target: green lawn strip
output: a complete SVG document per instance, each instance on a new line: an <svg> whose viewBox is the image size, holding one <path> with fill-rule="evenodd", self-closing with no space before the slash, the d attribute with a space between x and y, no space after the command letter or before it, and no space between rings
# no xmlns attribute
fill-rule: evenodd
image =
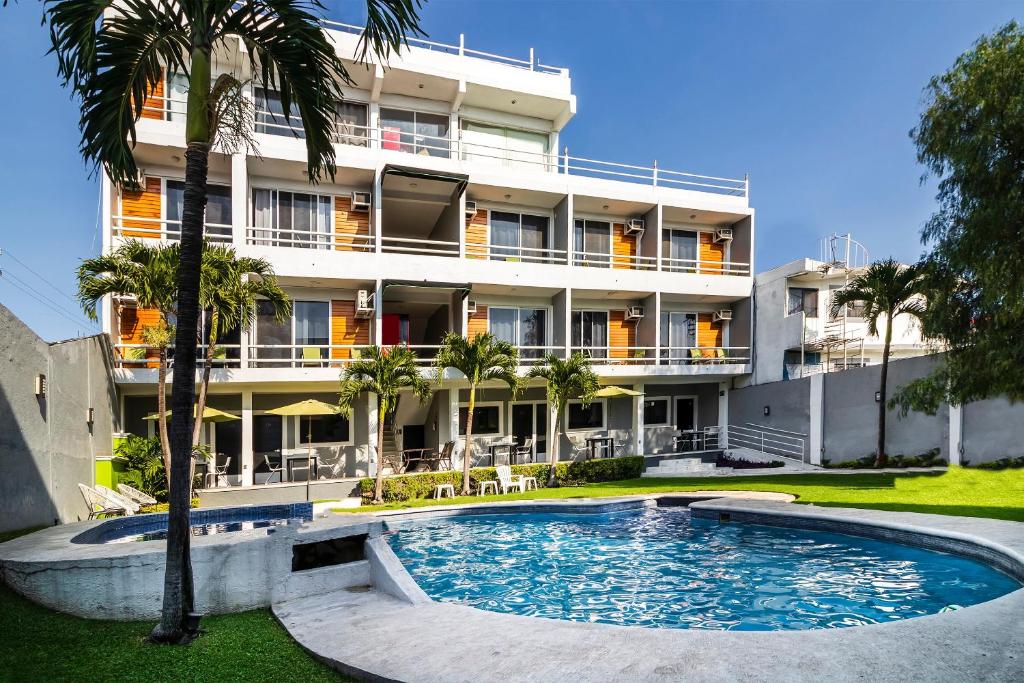
<svg viewBox="0 0 1024 683"><path fill-rule="evenodd" d="M932 513L1024 521L1024 469L993 471L952 468L946 473L844 474L835 473L733 477L636 479L533 491L521 494L457 497L453 499L420 499L399 503L335 510L339 512L361 512L410 508L438 505L484 503L499 501L599 497L706 490L736 490L781 492L796 495L798 503L832 506Z"/></svg>
<svg viewBox="0 0 1024 683"><path fill-rule="evenodd" d="M189 646L151 645L145 639L154 624L147 622L91 621L51 611L19 596L5 586L0 585L0 633L4 634L0 655L0 678L13 681L45 680L56 681L86 680L135 682L140 681L272 681L291 680L314 681L344 681L348 679L313 659L294 642L267 610L208 617L201 622L205 633Z"/></svg>

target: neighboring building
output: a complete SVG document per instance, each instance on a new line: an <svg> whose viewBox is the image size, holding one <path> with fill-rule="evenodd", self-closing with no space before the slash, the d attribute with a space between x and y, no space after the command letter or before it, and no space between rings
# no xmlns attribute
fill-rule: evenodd
<svg viewBox="0 0 1024 683"><path fill-rule="evenodd" d="M309 433L320 462L318 476L341 480L374 472L375 407L368 397L351 418L282 418L265 411L310 396L334 401L341 367L365 344L406 344L423 358L425 374L444 333L489 331L520 346L524 372L547 351L563 356L579 349L592 357L603 382L642 391L645 397L600 399L586 409L571 403L567 426L573 436L612 435L618 454L670 451L672 432L724 425L732 379L750 374L754 225L746 178L727 179L585 159L559 153L561 131L576 111L568 69L413 40L389 65L365 68L352 62L359 29L331 24L331 33L355 80L339 113L335 182L308 184L305 146L283 119L277 94L254 88L259 153L211 156L208 238L234 246L239 254L268 258L295 302L293 320L279 325L261 308L252 332L227 335L225 356L213 371L210 404L241 419L207 425L203 438L227 459L231 486L257 487L268 481L270 466L295 455L295 479L303 479ZM170 74L147 101L134 154L145 176L144 191L128 191L104 181L104 252L128 238L175 239L180 227L183 168L182 84ZM151 434L156 375L152 351L140 351L142 327L155 316L127 301L107 301L103 323L114 339L121 430ZM535 381L514 402L503 388L487 387L477 398L475 462L488 462L487 443L505 434L531 447L535 460L547 457L545 388ZM451 375L424 406L404 398L386 437L385 449L433 448L458 438L465 419L466 383ZM248 64L244 55L218 50L217 71ZM567 459L574 451L567 439L560 450Z"/></svg>
<svg viewBox="0 0 1024 683"><path fill-rule="evenodd" d="M755 277L755 363L751 383L759 384L880 363L884 344L885 318L879 321L879 336L869 335L867 322L860 316L860 307L846 307L836 319L830 315L832 293L842 288L862 272L868 263L866 249L847 235L824 238L821 260L799 259L759 274ZM895 317L890 357L896 359L924 355L928 349L922 340L918 323L912 316L906 314Z"/></svg>

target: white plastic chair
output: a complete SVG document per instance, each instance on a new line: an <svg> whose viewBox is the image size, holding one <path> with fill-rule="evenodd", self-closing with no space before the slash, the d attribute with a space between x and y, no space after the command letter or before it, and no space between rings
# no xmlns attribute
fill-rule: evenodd
<svg viewBox="0 0 1024 683"><path fill-rule="evenodd" d="M524 439L523 445L516 447L514 453L515 461L518 463L526 463L532 461L533 455L533 437L529 437Z"/></svg>
<svg viewBox="0 0 1024 683"><path fill-rule="evenodd" d="M516 475L512 474L510 466L506 465L500 465L496 467L496 474L502 494L506 494L511 489L516 489L523 493L524 490L523 475Z"/></svg>
<svg viewBox="0 0 1024 683"><path fill-rule="evenodd" d="M153 505L157 504L157 500L151 496L133 487L123 483L117 483L118 492L124 497L141 505Z"/></svg>
<svg viewBox="0 0 1024 683"><path fill-rule="evenodd" d="M574 461L579 460L585 460L589 454L589 448L583 436L575 434L567 434L567 435L572 451L569 458Z"/></svg>
<svg viewBox="0 0 1024 683"><path fill-rule="evenodd" d="M131 514L127 509L101 492L86 485L79 483L78 486L89 509L89 515L88 519L92 520L102 515L124 515Z"/></svg>
<svg viewBox="0 0 1024 683"><path fill-rule="evenodd" d="M140 511L141 507L138 503L122 495L103 485L98 484L94 487L97 491L109 499L123 506L129 515L134 514Z"/></svg>

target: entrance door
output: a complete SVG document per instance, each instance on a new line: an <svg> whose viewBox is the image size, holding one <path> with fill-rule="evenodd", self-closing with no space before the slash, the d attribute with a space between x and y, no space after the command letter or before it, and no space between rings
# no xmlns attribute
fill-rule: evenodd
<svg viewBox="0 0 1024 683"><path fill-rule="evenodd" d="M514 403L512 407L511 428L513 438L518 446L522 446L528 438L532 438L534 442L532 454L535 462L546 453L546 405L542 403Z"/></svg>
<svg viewBox="0 0 1024 683"><path fill-rule="evenodd" d="M224 422L215 423L215 436L218 456L222 453L225 458L230 458L227 469L229 476L238 477L241 473L241 440L242 435L241 420L232 420ZM218 457L218 464L223 466L223 461Z"/></svg>
<svg viewBox="0 0 1024 683"><path fill-rule="evenodd" d="M696 429L696 399L693 397L677 397L675 400L675 420L676 428L682 431L691 431Z"/></svg>
<svg viewBox="0 0 1024 683"><path fill-rule="evenodd" d="M256 483L262 483L266 481L269 469L266 464L266 458L276 467L281 464L281 454L283 431L283 424L282 417L277 415L255 415L253 421L254 475L263 474ZM275 481L279 480L275 475Z"/></svg>

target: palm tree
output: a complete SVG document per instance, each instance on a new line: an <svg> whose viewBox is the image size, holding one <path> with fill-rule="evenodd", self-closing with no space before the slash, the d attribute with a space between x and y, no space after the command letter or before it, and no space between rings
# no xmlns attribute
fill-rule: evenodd
<svg viewBox="0 0 1024 683"><path fill-rule="evenodd" d="M559 460L560 440L564 432L564 413L569 399L579 399L585 406L590 404L599 388L598 378L591 368L591 360L579 352L575 352L567 359L562 359L550 353L544 360L544 364L532 367L528 376L545 379L547 386L547 396L550 412L549 420L551 437L549 441L550 461L549 486L553 486L555 482L556 466Z"/></svg>
<svg viewBox="0 0 1024 683"><path fill-rule="evenodd" d="M217 352L218 338L236 328L243 332L250 329L255 319L258 298L269 302L273 309L275 318L279 323L290 319L292 308L291 298L280 286L270 263L262 258L237 257L233 248L208 243L204 244L200 290L200 306L209 315L204 364L196 406L195 415L201 416L205 407L212 365ZM201 433L201 419L195 419L192 446L198 446Z"/></svg>
<svg viewBox="0 0 1024 683"><path fill-rule="evenodd" d="M140 240L130 239L109 255L84 260L77 269L78 299L86 315L93 320L97 320L97 305L106 296L134 296L138 309L157 309L161 319L159 325L146 326L142 332L145 343L157 349L159 354L157 388L158 414L166 414L166 380L168 364L168 350L172 327L168 322L176 316L176 274L179 257L178 245L149 245ZM160 418L157 422L165 469L169 478L171 467L171 455L166 420Z"/></svg>
<svg viewBox="0 0 1024 683"><path fill-rule="evenodd" d="M213 53L237 40L242 44L250 71L263 88L279 90L285 121L297 109L307 150L307 172L311 183L334 174L334 121L342 86L352 82L318 16L325 12L319 0L52 0L45 10L60 76L81 100L81 151L86 160L101 167L114 183L137 187L137 168L132 151L136 136L135 125L143 112L146 96L159 82L164 68L183 74L189 79L185 119L185 185L180 237L181 251L177 276L178 322L175 338L176 368L173 379L170 437L172 456L164 597L161 620L150 637L158 642L185 642L193 636L185 625L194 603L189 547L189 483L199 300L201 256L206 204L209 153L214 144L251 143L249 122L237 113L247 105L239 78L225 73L212 82ZM366 0L368 18L361 40L363 60L371 53L384 60L404 44L406 33L418 33L418 0Z"/></svg>
<svg viewBox="0 0 1024 683"><path fill-rule="evenodd" d="M366 392L377 396L377 437L376 446L377 464L375 478L374 503L382 503L383 487L383 444L385 416L393 413L397 406L400 392L409 389L422 404L431 394L430 383L421 375L417 364L418 358L413 352L402 346L384 348L369 345L360 351L359 358L348 363L343 370L339 398L339 408L342 415L350 417L353 412L355 400Z"/></svg>
<svg viewBox="0 0 1024 683"><path fill-rule="evenodd" d="M830 312L833 319L839 315L844 306L859 302L863 304L863 316L867 322L869 335L878 336L878 324L881 317L885 316L885 329L879 390L877 447L875 467L884 467L887 460L885 450L887 379L892 333L893 318L905 313L919 318L924 310L921 298L924 288L921 272L917 266L906 266L891 258L872 263L863 273L833 295Z"/></svg>
<svg viewBox="0 0 1024 683"><path fill-rule="evenodd" d="M481 383L489 381L499 381L505 383L511 390L514 399L520 389L520 379L516 372L519 364L518 350L513 344L499 339L491 333L478 333L471 341L456 332L450 332L445 337L435 359L438 381L442 380L444 371L449 368L457 370L465 376L469 383L469 393L463 457L463 478L461 495L470 495L470 470L472 462L472 439L476 392Z"/></svg>

